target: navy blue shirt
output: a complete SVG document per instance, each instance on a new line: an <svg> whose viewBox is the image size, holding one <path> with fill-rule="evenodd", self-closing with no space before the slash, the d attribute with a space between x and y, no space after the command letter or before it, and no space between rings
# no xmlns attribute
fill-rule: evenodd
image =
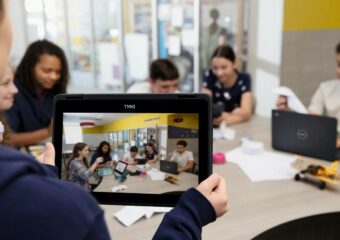
<svg viewBox="0 0 340 240"><path fill-rule="evenodd" d="M99 157L103 157L103 162L101 164L105 163L112 160L112 158L110 154L106 154L102 156L101 156L97 150L93 155L91 159L91 165L94 164L95 160Z"/></svg>
<svg viewBox="0 0 340 240"><path fill-rule="evenodd" d="M0 225L1 239L47 239L51 240L64 239L110 239L109 233L105 223L103 210L98 205L95 199L88 193L79 187L71 183L59 180L52 170L41 164L32 157L23 154L16 150L0 146Z"/></svg>
<svg viewBox="0 0 340 240"><path fill-rule="evenodd" d="M251 91L251 79L249 74L236 72L237 76L237 80L233 86L229 88L225 88L219 81L217 77L213 73L211 69L205 73L205 78L203 83L203 87L209 89L212 93L213 104L224 105L224 112L232 112L236 108L240 107L241 102L241 98L244 93Z"/></svg>
<svg viewBox="0 0 340 240"><path fill-rule="evenodd" d="M15 97L13 107L9 110L6 113L10 127L15 132L28 132L37 130L48 127L51 121L53 112L53 99L55 94L50 91L45 92L43 96L37 97L36 93L30 92L25 89L21 80L15 79L14 82L18 89L18 93Z"/></svg>

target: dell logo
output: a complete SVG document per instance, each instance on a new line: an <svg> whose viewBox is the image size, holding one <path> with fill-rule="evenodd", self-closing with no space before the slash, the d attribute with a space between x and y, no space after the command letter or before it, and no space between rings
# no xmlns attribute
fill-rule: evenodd
<svg viewBox="0 0 340 240"><path fill-rule="evenodd" d="M308 137L308 132L307 131L303 129L300 129L297 131L297 135L298 139L302 140L306 140Z"/></svg>
<svg viewBox="0 0 340 240"><path fill-rule="evenodd" d="M135 105L133 103L132 105L124 104L124 108L127 109L135 109Z"/></svg>

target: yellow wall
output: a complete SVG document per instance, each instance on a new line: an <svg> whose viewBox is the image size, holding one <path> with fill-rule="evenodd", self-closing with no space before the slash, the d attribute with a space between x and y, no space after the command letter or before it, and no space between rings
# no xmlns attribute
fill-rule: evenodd
<svg viewBox="0 0 340 240"><path fill-rule="evenodd" d="M284 25L283 27L284 31L293 31L314 30L335 29L340 28L340 0L284 0Z"/></svg>
<svg viewBox="0 0 340 240"><path fill-rule="evenodd" d="M198 115L196 114L172 114L168 116L168 126L172 126L181 128L194 129L198 130ZM177 118L183 118L183 122L176 122L173 120Z"/></svg>
<svg viewBox="0 0 340 240"><path fill-rule="evenodd" d="M161 125L166 125L184 128L194 129L198 129L198 116L195 114L162 114L156 113L158 114L139 114L115 121L107 125L94 127L95 128L83 128L83 134L94 134L111 132L142 128L155 127ZM183 122L177 123L173 121L177 118L183 118Z"/></svg>

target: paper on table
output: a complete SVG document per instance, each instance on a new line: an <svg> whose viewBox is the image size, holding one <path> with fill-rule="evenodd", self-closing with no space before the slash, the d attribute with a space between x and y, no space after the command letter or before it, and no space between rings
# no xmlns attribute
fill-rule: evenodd
<svg viewBox="0 0 340 240"><path fill-rule="evenodd" d="M154 213L164 213L168 212L173 208L169 207L144 207L130 206L126 206L113 215L116 219L124 225L126 226L130 226L131 225L143 217L145 217L148 219L150 219Z"/></svg>
<svg viewBox="0 0 340 240"><path fill-rule="evenodd" d="M291 164L295 161L294 157L288 156L278 153L270 152L266 151L261 154L257 155L251 155L243 153L240 147L239 147L227 153L226 154L226 158L229 162L237 164L253 182L259 181L272 180L277 180L292 179L295 173L291 166Z"/></svg>
<svg viewBox="0 0 340 240"><path fill-rule="evenodd" d="M132 206L126 206L128 207L123 207L121 210L114 214L114 217L124 225L126 226L130 226L131 225L138 220L144 216L146 212L145 208Z"/></svg>
<svg viewBox="0 0 340 240"><path fill-rule="evenodd" d="M289 108L296 112L306 114L308 113L308 110L300 100L290 88L283 86L282 86L273 90L273 94L274 93L278 95L285 96L287 97L287 104Z"/></svg>
<svg viewBox="0 0 340 240"><path fill-rule="evenodd" d="M153 181L155 181L164 180L165 176L165 173L158 170L153 169L148 171L148 175L150 176Z"/></svg>

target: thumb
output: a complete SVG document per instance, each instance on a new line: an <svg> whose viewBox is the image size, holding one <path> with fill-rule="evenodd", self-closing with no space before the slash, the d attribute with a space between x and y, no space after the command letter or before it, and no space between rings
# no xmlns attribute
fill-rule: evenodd
<svg viewBox="0 0 340 240"><path fill-rule="evenodd" d="M55 163L55 150L53 144L49 142L47 142L45 146L45 149L43 157L43 163L51 165L53 165L54 167Z"/></svg>
<svg viewBox="0 0 340 240"><path fill-rule="evenodd" d="M208 178L202 182L201 183L197 188L200 192L207 196L211 194L211 192L219 185L221 178L220 180L220 176L214 173Z"/></svg>

